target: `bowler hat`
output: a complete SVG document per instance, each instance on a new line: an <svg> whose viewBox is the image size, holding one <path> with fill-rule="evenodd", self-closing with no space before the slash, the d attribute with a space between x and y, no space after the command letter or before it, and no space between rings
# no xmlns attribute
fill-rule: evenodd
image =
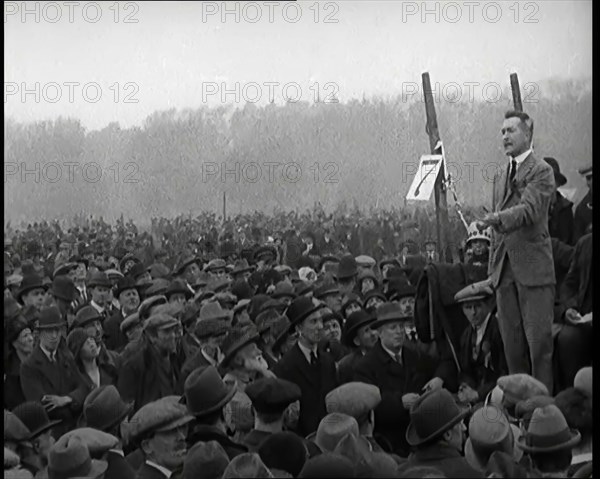
<svg viewBox="0 0 600 479"><path fill-rule="evenodd" d="M221 349L223 352L223 358L220 364L221 367L227 367L230 361L234 358L235 354L247 345L258 340L260 336L253 324L251 327L236 327L230 330L224 339L221 345Z"/></svg>
<svg viewBox="0 0 600 479"><path fill-rule="evenodd" d="M245 387L245 393L250 399L255 410L260 413L271 414L283 413L288 405L301 398L301 390L296 384L286 380L274 377L275 378L261 378L254 381Z"/></svg>
<svg viewBox="0 0 600 479"><path fill-rule="evenodd" d="M308 458L308 452L306 444L301 437L294 433L289 431L284 431L271 434L263 440L259 446L257 451L264 464L271 470L275 469L288 472L293 477L297 477Z"/></svg>
<svg viewBox="0 0 600 479"><path fill-rule="evenodd" d="M410 321L413 319L411 315L407 316L405 312L398 303L383 303L377 308L376 313L376 320L370 326L375 329L385 324L392 322L399 322Z"/></svg>
<svg viewBox="0 0 600 479"><path fill-rule="evenodd" d="M122 427L123 437L126 443L137 444L143 439L156 432L163 432L172 430L187 424L193 420L193 417L188 414L185 407L180 404L180 396L166 396L149 403L141 407Z"/></svg>
<svg viewBox="0 0 600 479"><path fill-rule="evenodd" d="M410 423L406 431L406 440L410 446L418 446L434 440L442 435L466 417L470 412L468 408L461 411L450 392L443 388L430 391L420 396L411 407L410 414Z"/></svg>
<svg viewBox="0 0 600 479"><path fill-rule="evenodd" d="M290 321L290 328L294 327L299 324L309 316L315 312L325 307L325 304L315 299L302 296L293 300L286 311L286 315Z"/></svg>
<svg viewBox="0 0 600 479"><path fill-rule="evenodd" d="M468 463L475 468L481 470L485 470L489 458L494 451L502 451L508 454L513 454L514 438L507 418L504 414L498 407L491 405L485 405L474 412L469 422L468 431L468 438L465 444L465 457Z"/></svg>
<svg viewBox="0 0 600 479"><path fill-rule="evenodd" d="M112 283L109 279L106 273L101 271L96 271L91 274L90 278L87 283L88 288L101 287L112 288Z"/></svg>
<svg viewBox="0 0 600 479"><path fill-rule="evenodd" d="M57 424L61 422L61 420L50 420L45 408L43 407L41 403L34 401L29 401L21 404L14 408L13 412L23 423L30 430L29 441L34 439L43 433L49 430Z"/></svg>
<svg viewBox="0 0 600 479"><path fill-rule="evenodd" d="M558 162L555 158L551 157L543 157L544 161L552 167L554 175L556 187L561 187L567 183L567 179L560 171L560 167Z"/></svg>
<svg viewBox="0 0 600 479"><path fill-rule="evenodd" d="M196 443L192 448L188 450L183 467L183 479L220 479L229 462L229 458L226 452L221 445L215 440L205 442L201 441Z"/></svg>
<svg viewBox="0 0 600 479"><path fill-rule="evenodd" d="M8 442L21 443L27 441L31 437L31 432L23 422L12 412L5 409L4 412L4 439L5 443Z"/></svg>
<svg viewBox="0 0 600 479"><path fill-rule="evenodd" d="M110 431L116 426L122 422L133 409L134 402L125 403L122 399L116 387L112 385L101 385L88 394L83 405L83 416L86 426L94 428L103 431Z"/></svg>
<svg viewBox="0 0 600 479"><path fill-rule="evenodd" d="M22 296L28 292L35 289L47 289L43 282L43 279L39 276L35 274L26 274L23 278L20 289L18 291L16 296L18 301L22 303Z"/></svg>
<svg viewBox="0 0 600 479"><path fill-rule="evenodd" d="M579 430L583 437L589 437L593 431L593 408L592 399L579 389L572 387L559 392L554 399L555 405L561 410L570 428Z"/></svg>
<svg viewBox="0 0 600 479"><path fill-rule="evenodd" d="M38 322L37 329L49 329L67 327L67 322L63 318L60 313L59 309L55 305L50 307L42 308L39 313L39 318Z"/></svg>
<svg viewBox="0 0 600 479"><path fill-rule="evenodd" d="M75 318L71 326L71 329L82 328L86 326L95 321L102 321L103 319L100 313L92 306L85 306L76 313Z"/></svg>
<svg viewBox="0 0 600 479"><path fill-rule="evenodd" d="M197 417L203 416L219 410L227 404L233 397L236 391L236 386L224 383L215 366L211 366L197 368L189 375L184 384L184 394L179 401L187 406L189 413Z"/></svg>
<svg viewBox="0 0 600 479"><path fill-rule="evenodd" d="M58 276L54 278L50 289L50 293L54 296L70 303L74 300L76 296L77 290L72 280L67 276Z"/></svg>
<svg viewBox="0 0 600 479"><path fill-rule="evenodd" d="M376 318L373 314L369 313L362 309L358 311L356 311L349 316L345 324L344 332L343 337L343 343L347 346L352 347L354 338L358 330L363 327L375 322Z"/></svg>
<svg viewBox="0 0 600 479"><path fill-rule="evenodd" d="M336 279L347 279L356 276L358 272L357 267L356 261L352 255L347 254L341 257L338 266L336 274Z"/></svg>
<svg viewBox="0 0 600 479"><path fill-rule="evenodd" d="M389 278L388 285L388 296L390 300L399 300L406 297L415 297L416 290L414 287L405 276L401 277L393 277Z"/></svg>
<svg viewBox="0 0 600 479"><path fill-rule="evenodd" d="M559 408L554 403L537 409L533 413L528 429L518 440L518 446L526 452L531 453L547 453L571 449L580 442L581 436L577 430L569 428L565 418Z"/></svg>
<svg viewBox="0 0 600 479"><path fill-rule="evenodd" d="M92 478L97 478L103 475L106 471L108 465L107 461L91 459L89 449L79 436L63 436L52 446L48 454L48 479Z"/></svg>

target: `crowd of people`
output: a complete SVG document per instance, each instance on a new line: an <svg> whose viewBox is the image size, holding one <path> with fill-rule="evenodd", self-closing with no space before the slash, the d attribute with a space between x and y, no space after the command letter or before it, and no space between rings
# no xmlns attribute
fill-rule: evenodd
<svg viewBox="0 0 600 479"><path fill-rule="evenodd" d="M581 171L591 191L576 208L554 189L548 217L556 284L552 345L551 384L533 371L515 370L507 359L506 336L497 317L497 287L486 277L495 234L491 225L474 221L460 240L462 263L447 266L480 273L481 281L468 274L444 285L444 294L427 296L426 301L453 308L455 325L465 323L456 348L448 338L422 336L419 287L429 270L440 265L437 246L419 220L390 214L367 218L354 214L331 218L320 211L309 214L248 215L221 222L215 215L154 221L149 231L140 231L132 221L109 224L100 217L66 229L57 222L40 222L5 236L4 380L5 478L103 478L374 477L592 477L592 357L591 198L592 166ZM557 187L565 183L557 162L548 157Z"/></svg>

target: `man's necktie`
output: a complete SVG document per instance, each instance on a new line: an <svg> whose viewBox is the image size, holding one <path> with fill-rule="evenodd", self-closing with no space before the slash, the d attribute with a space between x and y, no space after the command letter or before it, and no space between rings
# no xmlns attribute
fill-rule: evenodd
<svg viewBox="0 0 600 479"><path fill-rule="evenodd" d="M396 362L401 365L402 365L402 356L401 352L397 353L396 352L395 358Z"/></svg>
<svg viewBox="0 0 600 479"><path fill-rule="evenodd" d="M517 164L516 160L514 158L511 160L510 169L509 180L509 184L512 186L514 180L516 176Z"/></svg>
<svg viewBox="0 0 600 479"><path fill-rule="evenodd" d="M314 351L311 351L310 353L311 365L316 365L318 360L318 359Z"/></svg>

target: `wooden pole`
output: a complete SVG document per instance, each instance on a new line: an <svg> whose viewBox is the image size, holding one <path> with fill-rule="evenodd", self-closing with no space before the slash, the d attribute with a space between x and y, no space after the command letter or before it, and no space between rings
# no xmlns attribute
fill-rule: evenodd
<svg viewBox="0 0 600 479"><path fill-rule="evenodd" d="M223 195L223 223L225 223L226 219L226 193L224 190Z"/></svg>
<svg viewBox="0 0 600 479"><path fill-rule="evenodd" d="M513 99L513 104L516 111L522 112L523 108L520 89L518 77L517 73L511 73L510 76L510 81Z"/></svg>
<svg viewBox="0 0 600 479"><path fill-rule="evenodd" d="M436 213L436 226L438 253L441 262L453 263L453 254L451 246L448 242L449 223L446 191L444 186L445 176L445 170L441 168L435 183L434 189ZM427 121L427 131L430 142L431 154L442 153L436 147L440 139L434 102L429 74L430 73L426 72L422 74L422 79Z"/></svg>

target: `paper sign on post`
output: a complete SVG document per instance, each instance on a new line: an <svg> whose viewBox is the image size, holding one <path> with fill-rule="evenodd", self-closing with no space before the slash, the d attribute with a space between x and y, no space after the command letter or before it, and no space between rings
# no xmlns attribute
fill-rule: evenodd
<svg viewBox="0 0 600 479"><path fill-rule="evenodd" d="M436 179L443 161L443 155L423 155L420 160L419 167L407 194L406 199L408 200L427 201L429 200L434 189Z"/></svg>

